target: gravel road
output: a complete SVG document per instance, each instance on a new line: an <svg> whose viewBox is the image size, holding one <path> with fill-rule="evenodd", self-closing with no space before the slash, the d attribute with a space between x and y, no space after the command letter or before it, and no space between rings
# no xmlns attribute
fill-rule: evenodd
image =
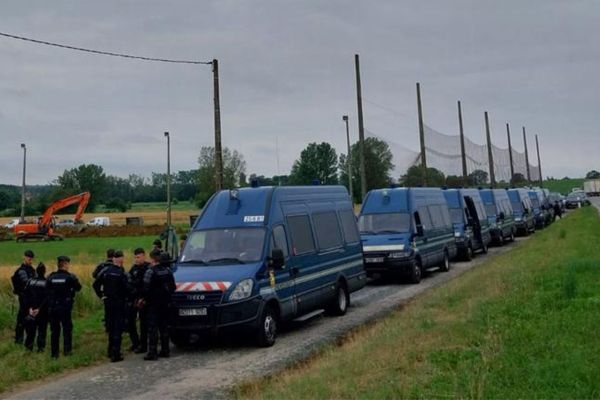
<svg viewBox="0 0 600 400"><path fill-rule="evenodd" d="M351 296L352 305L344 317L317 317L310 321L296 324L280 334L274 347L264 349L256 348L241 340L225 340L194 350L173 349L171 358L154 362L144 361L141 355L127 354L124 362L114 364L108 363L66 374L22 390L3 394L3 398L20 399L109 399L116 398L139 399L159 398L180 399L227 397L229 388L242 380L271 374L310 355L313 350L333 341L354 328L387 314L416 295L457 277L480 264L490 256L508 251L524 239L518 239L516 243L499 248L490 248L488 257L479 256L470 262L454 262L449 273L431 272L419 285L391 284L375 281Z"/></svg>

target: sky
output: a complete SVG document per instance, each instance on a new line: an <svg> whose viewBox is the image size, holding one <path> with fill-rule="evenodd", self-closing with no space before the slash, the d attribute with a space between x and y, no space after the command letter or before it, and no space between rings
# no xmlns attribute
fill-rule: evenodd
<svg viewBox="0 0 600 400"><path fill-rule="evenodd" d="M249 173L268 176L288 173L303 148L310 142L330 142L339 153L346 153L345 127L341 115L349 114L351 141L358 139L354 54L360 54L365 129L416 152L419 148L415 82L421 82L425 124L441 132L455 135L458 131L456 101L461 99L466 136L478 143L485 143L484 111L489 111L493 143L506 148L505 122L511 124L514 148L522 152L521 126L527 126L530 159L535 160L534 135L539 134L543 176L581 176L599 166L600 47L596 43L600 33L600 1L509 0L359 1L224 0L210 1L54 1L4 1L0 15L0 32L81 47L143 56L204 61L219 59L223 145L243 153ZM125 177L132 173L148 176L166 170L166 142L162 132L171 132L171 170L195 169L201 146L214 146L212 74L210 66L148 62L88 54L0 37L0 184L21 184L22 142L27 144L27 184L46 184L66 170L84 163L100 164L110 174Z"/></svg>

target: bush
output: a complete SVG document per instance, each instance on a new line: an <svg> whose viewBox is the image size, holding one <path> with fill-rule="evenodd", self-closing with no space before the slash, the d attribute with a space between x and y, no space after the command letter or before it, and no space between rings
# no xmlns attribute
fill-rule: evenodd
<svg viewBox="0 0 600 400"><path fill-rule="evenodd" d="M131 209L131 205L119 198L115 198L108 200L105 204L105 208L108 210L114 210L122 212L126 212L130 207Z"/></svg>

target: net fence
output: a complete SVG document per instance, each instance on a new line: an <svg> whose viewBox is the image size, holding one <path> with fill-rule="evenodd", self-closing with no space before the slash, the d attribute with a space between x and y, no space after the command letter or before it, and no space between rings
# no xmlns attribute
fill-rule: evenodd
<svg viewBox="0 0 600 400"><path fill-rule="evenodd" d="M461 148L459 135L446 135L426 125L424 127L427 165L441 171L447 176L451 175L462 176ZM393 161L395 165L394 176L398 177L404 174L408 168L421 163L420 152L409 149L393 141L365 129L365 135L379 139L387 143L393 155ZM478 144L465 137L465 147L467 174L470 174L477 170L483 170L489 174L489 166L487 145ZM492 152L495 178L497 182L510 182L511 178L510 159L509 149L498 147L492 144ZM525 153L512 149L513 165L515 174L521 174L527 180L527 165ZM539 180L539 168L529 163L531 181Z"/></svg>

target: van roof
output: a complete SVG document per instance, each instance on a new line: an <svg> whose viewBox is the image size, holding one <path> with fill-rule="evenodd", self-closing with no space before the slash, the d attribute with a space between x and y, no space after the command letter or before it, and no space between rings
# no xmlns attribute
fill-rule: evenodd
<svg viewBox="0 0 600 400"><path fill-rule="evenodd" d="M442 194L442 190L438 188L411 188L402 187L396 188L377 189L369 191L363 203L360 214L374 214L400 212L410 212L414 207L414 202L418 202L418 204L435 204L446 203Z"/></svg>
<svg viewBox="0 0 600 400"><path fill-rule="evenodd" d="M321 201L325 207L331 208L332 201L336 203L344 203L337 208L352 208L348 193L344 186L270 186L251 188L243 188L228 190L223 190L213 195L202 211L192 230L218 228L251 227L264 226L268 224L271 214L275 212L281 213L282 207L275 207L274 204L289 203L305 203L309 200L314 203Z"/></svg>

